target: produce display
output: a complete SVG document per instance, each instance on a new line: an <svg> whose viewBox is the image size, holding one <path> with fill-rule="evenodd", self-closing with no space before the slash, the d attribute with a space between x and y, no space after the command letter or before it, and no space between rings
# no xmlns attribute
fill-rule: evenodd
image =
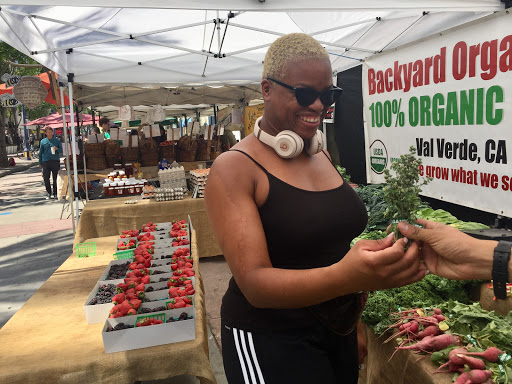
<svg viewBox="0 0 512 384"><path fill-rule="evenodd" d="M395 350L409 350L419 353L425 353L430 354L430 361L439 366L434 373L445 374L451 374L455 383L473 384L482 383L510 383L512 379L512 357L506 351L512 351L512 316L503 317L494 313L483 310L478 302L469 305L450 300L442 305L430 308L417 308L405 309L391 314L394 323L387 328L396 330L384 343L395 339L398 344Z"/></svg>
<svg viewBox="0 0 512 384"><path fill-rule="evenodd" d="M151 343L168 343L193 339L195 335L195 309L194 305L195 285L195 277L194 261L190 253L188 225L186 220L164 223L145 223L140 230L129 229L122 232L118 241L118 249L130 247L133 251L133 257L125 260L113 260L102 275L103 280L111 280L112 284L97 284L84 306L88 322L92 324L101 321L106 321L103 331L104 346L107 353L156 345ZM171 328L161 337L152 337L141 341L136 329L158 324ZM129 341L119 340L114 336L104 336L113 331L120 331L119 335L126 332L134 332ZM173 229L183 234L179 238L169 236ZM164 256L168 256L171 260L163 261ZM91 309L95 307L99 307L95 311ZM172 246L179 243L180 247ZM177 329L175 323L180 325Z"/></svg>
<svg viewBox="0 0 512 384"><path fill-rule="evenodd" d="M437 374L452 374L454 383L512 383L512 366L510 353L512 349L512 314L504 317L482 309L479 303L472 303L476 298L474 293L480 289L482 281L461 281L449 280L433 275L428 275L420 281L405 287L370 292L362 317L363 322L377 334L386 334L384 343L397 342L396 350L408 350L415 353L429 355L432 362L438 365ZM387 172L385 185L373 185L358 187L356 191L366 206L368 214L368 225L364 232L352 241L353 246L359 239L380 239L386 237L389 224L396 231L396 223L401 220L412 223L419 217L449 225L461 230L486 229L484 224L461 221L447 211L433 209L421 201L418 195L420 189L428 180L420 181L417 171L418 162L414 157L414 148L409 154L401 156L391 167L396 177ZM400 236L395 232L395 239Z"/></svg>

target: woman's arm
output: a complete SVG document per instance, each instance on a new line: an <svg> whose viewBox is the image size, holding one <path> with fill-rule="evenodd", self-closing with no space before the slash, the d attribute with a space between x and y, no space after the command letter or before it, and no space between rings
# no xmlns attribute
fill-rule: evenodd
<svg viewBox="0 0 512 384"><path fill-rule="evenodd" d="M206 210L217 239L237 283L249 302L255 307L268 308L298 308L320 303L342 295L361 291L400 286L412 283L424 277L426 269L419 263L418 246L413 243L404 257L404 241L398 241L393 246L391 237L378 241L359 241L341 261L328 267L303 270L294 270L273 268L269 256L264 232L255 200L255 178L252 172L247 170L252 166L249 160L241 159L238 153L225 153L215 160L209 175L205 193Z"/></svg>

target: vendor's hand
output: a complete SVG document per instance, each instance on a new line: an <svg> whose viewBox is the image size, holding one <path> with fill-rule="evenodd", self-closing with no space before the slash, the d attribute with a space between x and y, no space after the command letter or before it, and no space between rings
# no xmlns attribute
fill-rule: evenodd
<svg viewBox="0 0 512 384"><path fill-rule="evenodd" d="M360 320L357 327L357 331L358 353L358 364L360 365L364 364L364 361L368 353L366 337L364 332L363 325L361 321Z"/></svg>
<svg viewBox="0 0 512 384"><path fill-rule="evenodd" d="M38 167L43 168L43 165L41 164L38 165L40 166Z"/></svg>
<svg viewBox="0 0 512 384"><path fill-rule="evenodd" d="M404 254L404 249L409 240L405 239L400 239L394 243L392 234L381 240L359 240L339 263L350 272L351 279L354 283L353 287L354 291L371 291L398 287L410 284L420 280L427 274L427 268L420 262L419 251L419 245L415 243L410 244L408 249Z"/></svg>
<svg viewBox="0 0 512 384"><path fill-rule="evenodd" d="M492 267L493 252L496 242L490 241L478 240L450 226L418 218L417 223L423 225L424 229L402 222L398 224L398 228L403 235L411 239L417 240L421 246L421 255L429 271L442 277L459 280L468 279L490 279Z"/></svg>

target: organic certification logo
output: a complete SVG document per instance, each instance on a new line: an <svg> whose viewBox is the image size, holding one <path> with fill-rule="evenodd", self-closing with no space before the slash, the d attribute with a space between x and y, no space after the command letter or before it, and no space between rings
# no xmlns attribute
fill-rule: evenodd
<svg viewBox="0 0 512 384"><path fill-rule="evenodd" d="M387 165L388 161L388 155L387 150L384 144L381 140L375 140L370 147L370 162L371 168L375 173L379 174L383 173L383 172Z"/></svg>

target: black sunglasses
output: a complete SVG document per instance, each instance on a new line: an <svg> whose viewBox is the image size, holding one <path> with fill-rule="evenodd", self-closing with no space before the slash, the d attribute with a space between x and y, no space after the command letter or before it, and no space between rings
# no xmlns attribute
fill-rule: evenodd
<svg viewBox="0 0 512 384"><path fill-rule="evenodd" d="M306 87L300 88L294 87L270 77L267 77L267 79L276 83L294 92L298 103L302 106L306 107L312 104L319 98L324 106L327 107L331 106L340 97L343 92L343 89L336 87L326 90L320 92L312 88Z"/></svg>

